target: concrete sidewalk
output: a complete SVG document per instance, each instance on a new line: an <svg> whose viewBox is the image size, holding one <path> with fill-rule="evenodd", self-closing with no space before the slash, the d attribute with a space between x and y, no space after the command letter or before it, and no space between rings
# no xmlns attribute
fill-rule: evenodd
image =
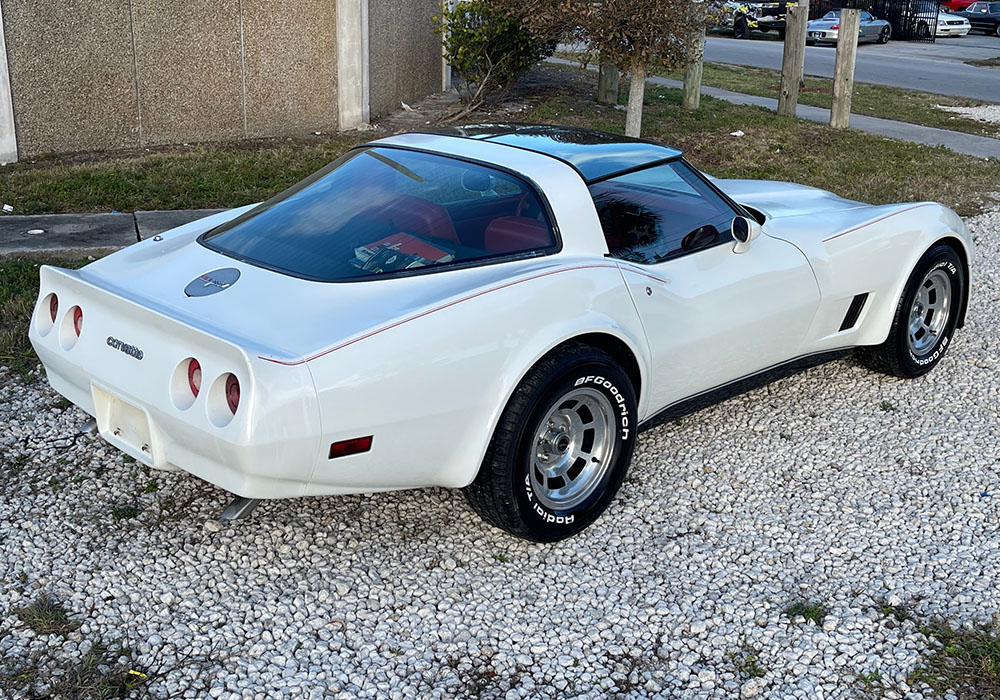
<svg viewBox="0 0 1000 700"><path fill-rule="evenodd" d="M173 228L224 210L210 209L208 210L142 211L130 213L65 214L24 216L12 215L0 216L0 255L23 252L66 250L70 249L80 251L125 247Z"/></svg>
<svg viewBox="0 0 1000 700"><path fill-rule="evenodd" d="M851 114L851 128L877 135L933 146L944 146L959 153L985 158L1000 158L1000 140L959 132L862 115ZM777 110L777 99L750 95L702 85L702 94L736 104L759 106L773 111ZM830 110L799 104L797 108L797 117L822 123L829 123ZM683 88L682 81L650 76L646 83L673 88ZM548 61L565 65L579 66L577 62L551 57ZM740 124L733 124L734 131L740 128ZM596 66L588 69L596 72Z"/></svg>

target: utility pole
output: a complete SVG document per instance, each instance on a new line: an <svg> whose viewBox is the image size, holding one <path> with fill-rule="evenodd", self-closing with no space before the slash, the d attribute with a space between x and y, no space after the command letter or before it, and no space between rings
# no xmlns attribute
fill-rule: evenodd
<svg viewBox="0 0 1000 700"><path fill-rule="evenodd" d="M611 105L617 105L619 92L619 83L620 77L619 70L615 64L609 61L600 61L598 91L597 100L600 104Z"/></svg>
<svg viewBox="0 0 1000 700"><path fill-rule="evenodd" d="M859 33L860 9L840 9L839 36L836 52L833 86L833 97L830 118L830 126L836 128L849 128L856 56Z"/></svg>
<svg viewBox="0 0 1000 700"><path fill-rule="evenodd" d="M803 84L805 41L809 10L809 0L799 0L797 4L786 6L786 26L783 53L781 82L778 100L777 114L784 116L795 116L800 89Z"/></svg>
<svg viewBox="0 0 1000 700"><path fill-rule="evenodd" d="M689 60L685 68L684 77L682 107L687 110L697 110L700 104L700 96L702 80L706 28L702 25L692 38L690 49Z"/></svg>

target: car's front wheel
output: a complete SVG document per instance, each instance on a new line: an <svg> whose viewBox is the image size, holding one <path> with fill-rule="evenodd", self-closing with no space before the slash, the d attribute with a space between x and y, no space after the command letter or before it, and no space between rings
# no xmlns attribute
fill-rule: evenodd
<svg viewBox="0 0 1000 700"><path fill-rule="evenodd" d="M913 378L929 372L941 359L950 345L958 320L964 297L966 281L962 263L954 249L947 245L940 244L933 247L923 256L915 267L898 302L888 337L882 345L860 349L860 358L869 368L904 378Z"/></svg>
<svg viewBox="0 0 1000 700"><path fill-rule="evenodd" d="M621 485L631 459L637 422L635 393L627 375L611 357L599 349L571 342L542 359L528 372L514 392L502 414L476 479L464 491L473 509L488 522L517 536L537 541L558 541L582 531L605 511Z"/></svg>

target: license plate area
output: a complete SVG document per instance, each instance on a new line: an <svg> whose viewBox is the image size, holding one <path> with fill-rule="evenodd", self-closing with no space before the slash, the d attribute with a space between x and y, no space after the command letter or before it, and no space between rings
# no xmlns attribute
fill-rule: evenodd
<svg viewBox="0 0 1000 700"><path fill-rule="evenodd" d="M145 411L96 386L92 386L95 407L97 415L98 430L106 440L145 463L152 464L152 455L151 434L148 417Z"/></svg>

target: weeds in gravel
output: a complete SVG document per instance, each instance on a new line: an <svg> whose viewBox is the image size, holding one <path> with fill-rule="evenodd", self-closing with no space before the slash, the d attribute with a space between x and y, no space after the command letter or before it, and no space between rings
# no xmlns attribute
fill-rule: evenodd
<svg viewBox="0 0 1000 700"><path fill-rule="evenodd" d="M884 400L879 404L879 408L884 412L888 412L896 410L894 405L888 401Z"/></svg>
<svg viewBox="0 0 1000 700"><path fill-rule="evenodd" d="M111 512L112 518L117 522L134 518L137 516L138 512L137 508L133 505L120 505L113 508Z"/></svg>
<svg viewBox="0 0 1000 700"><path fill-rule="evenodd" d="M800 616L818 625L822 624L823 621L828 612L827 608L821 603L806 602L802 601L794 604L787 608L785 612L786 616L793 619Z"/></svg>
<svg viewBox="0 0 1000 700"><path fill-rule="evenodd" d="M937 647L925 664L914 671L909 680L911 685L922 682L939 695L953 694L961 700L1000 700L1000 627L975 630L955 629L944 623L919 628Z"/></svg>
<svg viewBox="0 0 1000 700"><path fill-rule="evenodd" d="M143 493L147 494L156 493L159 489L158 481L154 478L150 478L147 482L144 488Z"/></svg>
<svg viewBox="0 0 1000 700"><path fill-rule="evenodd" d="M43 591L33 602L26 606L12 611L17 617L36 633L41 635L54 634L64 635L78 628L79 623L70 619L69 614L62 603Z"/></svg>
<svg viewBox="0 0 1000 700"><path fill-rule="evenodd" d="M887 604L883 604L880 608L881 614L885 617L893 617L896 621L901 623L913 619L909 612L901 606L895 606Z"/></svg>
<svg viewBox="0 0 1000 700"><path fill-rule="evenodd" d="M748 680L754 678L762 678L766 673L766 669L761 665L758 652L745 641L741 645L740 650L729 654L729 657L733 664L737 673L741 679Z"/></svg>

